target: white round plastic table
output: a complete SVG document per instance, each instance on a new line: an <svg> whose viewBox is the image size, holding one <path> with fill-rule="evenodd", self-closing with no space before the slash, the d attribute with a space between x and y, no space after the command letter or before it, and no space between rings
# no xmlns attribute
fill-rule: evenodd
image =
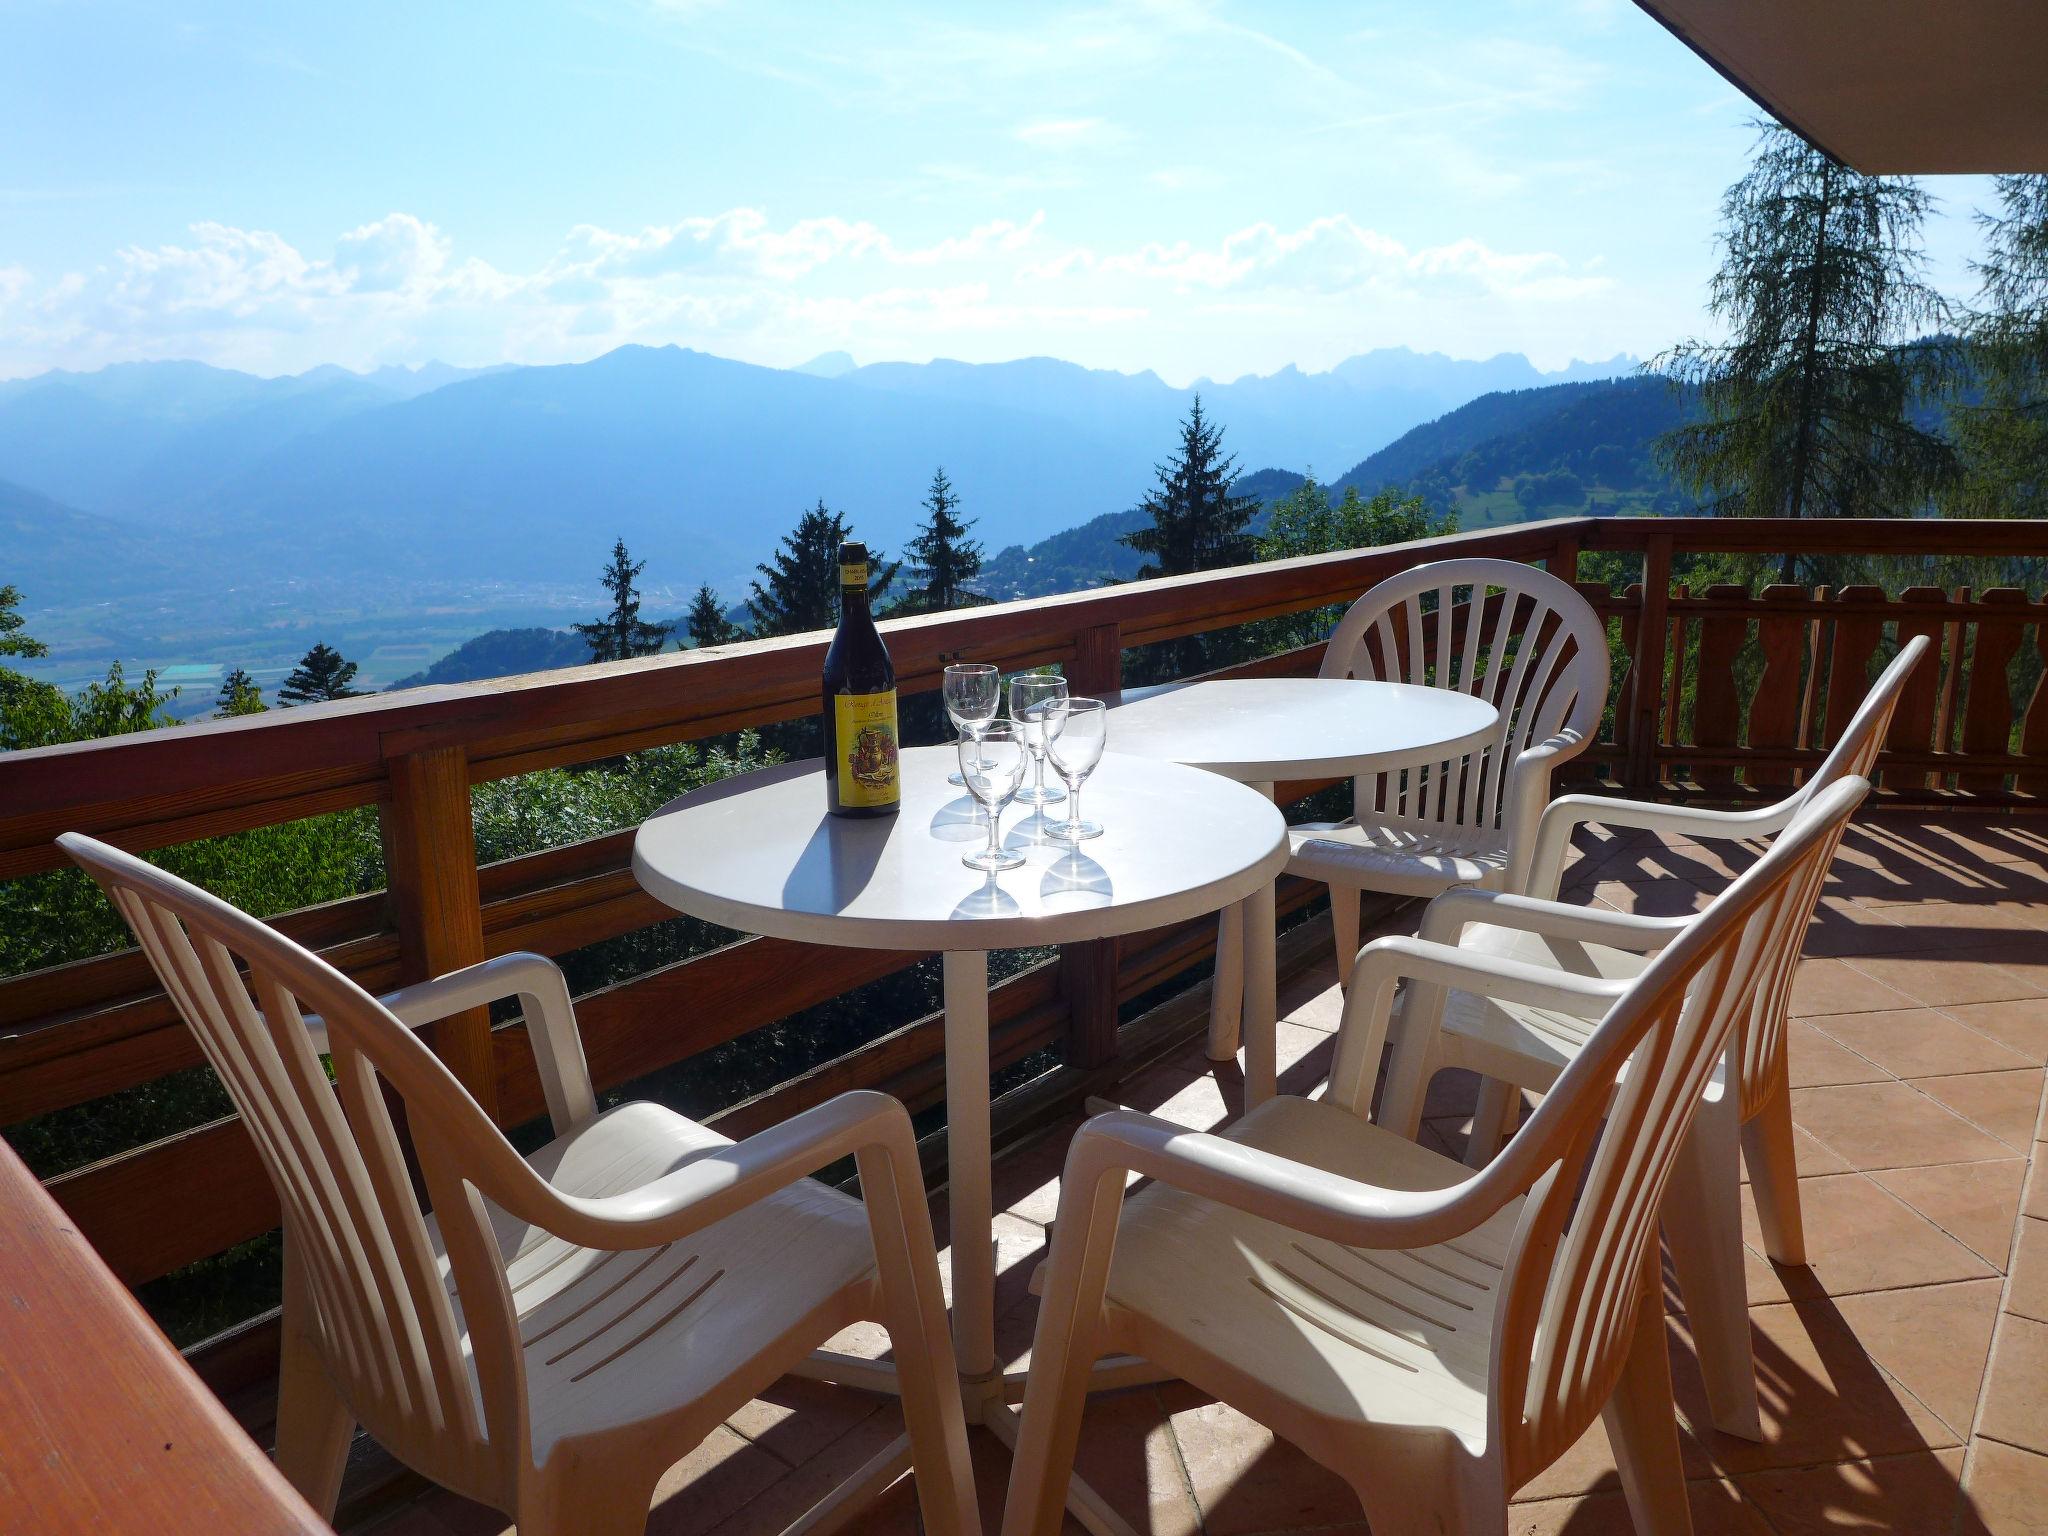
<svg viewBox="0 0 2048 1536"><path fill-rule="evenodd" d="M1487 701L1446 689L1383 681L1313 678L1213 680L1124 695L1108 717L1108 744L1117 752L1161 759L1203 769L1250 786L1270 800L1280 780L1365 776L1444 761L1486 747L1498 731L1499 712ZM1209 1042L1211 1060L1233 1060L1242 1033L1246 1104L1258 1103L1275 1093L1277 1076L1277 1003L1274 967L1274 886L1269 880L1244 903L1221 912Z"/></svg>
<svg viewBox="0 0 2048 1536"><path fill-rule="evenodd" d="M989 949L1072 943L1154 928L1218 910L1269 886L1289 856L1285 823L1270 801L1225 778L1174 763L1108 752L1084 789L1089 813L1105 832L1076 849L1038 839L1047 823L1013 806L1003 816L1005 842L1027 858L1022 868L989 875L964 867L960 857L986 842L986 823L966 792L944 782L957 763L951 748L919 748L902 753L903 808L896 817L861 820L828 816L819 762L791 764L720 782L673 801L640 827L632 867L645 890L680 912L738 930L824 945L940 951L943 959L955 1339L970 1419L1014 1430L995 1353L987 955Z"/></svg>

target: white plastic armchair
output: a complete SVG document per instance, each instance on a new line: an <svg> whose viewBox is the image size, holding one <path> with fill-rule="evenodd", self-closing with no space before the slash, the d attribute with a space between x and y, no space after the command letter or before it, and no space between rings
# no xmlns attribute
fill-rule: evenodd
<svg viewBox="0 0 2048 1536"><path fill-rule="evenodd" d="M733 1412L853 1321L878 1321L890 1331L926 1528L969 1536L978 1531L955 1368L914 1139L904 1107L880 1093L849 1093L739 1144L654 1104L631 1103L598 1113L562 974L542 956L507 956L375 1000L317 956L228 904L136 858L79 835L58 841L109 893L229 1092L280 1196L287 1240L277 1462L306 1499L331 1517L348 1444L358 1422L421 1475L506 1512L534 1536L630 1536L644 1529L657 1479ZM555 1140L522 1158L412 1028L513 994L523 997ZM433 1211L421 1211L384 1097L387 1084L402 1101ZM859 1167L861 1200L806 1177L848 1155ZM827 1531L859 1512L845 1493L828 1497L799 1527Z"/></svg>
<svg viewBox="0 0 2048 1536"><path fill-rule="evenodd" d="M1788 894L1824 856L1825 816L1846 814L1862 786L1840 785L1636 978L1603 981L1415 940L1381 940L1362 951L1326 1099L1270 1099L1220 1135L1201 1134L1127 1112L1095 1118L1078 1135L1066 1162L1003 1536L1048 1536L1057 1528L1093 1359L1116 1350L1139 1354L1267 1424L1353 1485L1377 1536L1505 1533L1509 1497L1574 1444L1596 1413L1604 1417L1638 1532L1674 1536L1691 1530L1672 1401L1658 1272L1657 1217L1690 1123L1755 987ZM1508 1150L1477 1173L1365 1120L1366 1100L1397 984L1420 979L1574 1009L1606 1007L1603 1019ZM1152 1181L1127 1197L1128 1172Z"/></svg>
<svg viewBox="0 0 2048 1536"><path fill-rule="evenodd" d="M1331 636L1320 675L1405 682L1455 690L1491 702L1501 714L1494 736L1484 751L1401 772L1362 777L1354 781L1354 815L1342 823L1309 823L1290 830L1290 873L1329 884L1339 977L1347 983L1357 942L1360 893L1366 889L1424 897L1461 885L1520 889L1537 820L1549 795L1552 771L1590 744L1605 706L1610 668L1604 623L1572 586L1531 566L1511 561L1477 558L1424 564L1377 584L1352 605Z"/></svg>

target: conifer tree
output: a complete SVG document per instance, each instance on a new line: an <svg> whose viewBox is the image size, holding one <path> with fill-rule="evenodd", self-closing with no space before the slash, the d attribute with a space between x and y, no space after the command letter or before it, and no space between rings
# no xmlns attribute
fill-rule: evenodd
<svg viewBox="0 0 2048 1536"><path fill-rule="evenodd" d="M916 584L892 610L899 614L929 613L988 602L988 598L967 589L980 571L985 553L982 546L966 536L975 523L958 517L959 499L942 467L936 469L924 503L928 516L906 547L906 563Z"/></svg>
<svg viewBox="0 0 2048 1536"><path fill-rule="evenodd" d="M1968 318L1969 360L1982 391L1978 403L1955 410L1951 418L1965 468L1962 481L1947 507L1959 515L2048 518L2048 174L1999 176L2000 213L1977 215L1986 233L1986 254L1974 265L1981 287L1978 309Z"/></svg>
<svg viewBox="0 0 2048 1536"><path fill-rule="evenodd" d="M700 648L731 644L745 638L745 632L726 618L724 607L708 584L702 584L696 592L686 619L687 632L692 646Z"/></svg>
<svg viewBox="0 0 2048 1536"><path fill-rule="evenodd" d="M575 624L570 627L584 638L595 662L613 661L657 653L665 645L675 626L647 622L640 618L641 598L634 582L646 564L632 560L622 538L618 538L601 578L601 584L613 597L612 611L596 622Z"/></svg>
<svg viewBox="0 0 2048 1536"><path fill-rule="evenodd" d="M1663 435L1657 455L1680 482L1716 512L1731 515L1794 517L1908 515L1924 508L1953 476L1954 454L1945 439L1914 422L1912 407L1946 385L1953 348L1920 335L1942 316L1941 298L1923 281L1920 230L1932 201L1913 181L1851 172L1777 124L1763 124L1751 168L1723 199L1722 266L1712 281L1709 311L1727 325L1728 341L1686 341L1658 361L1679 386L1698 389L1704 417ZM1787 554L1783 579L1792 580L1794 555Z"/></svg>
<svg viewBox="0 0 2048 1536"><path fill-rule="evenodd" d="M362 691L351 686L358 670L358 664L347 660L337 651L324 643L318 643L307 653L279 687L278 698L285 705L322 702L361 695Z"/></svg>
<svg viewBox="0 0 2048 1536"><path fill-rule="evenodd" d="M15 656L25 658L45 657L49 652L45 644L22 632L26 622L18 611L22 598L19 589L10 584L0 586L0 656Z"/></svg>
<svg viewBox="0 0 2048 1536"><path fill-rule="evenodd" d="M263 702L261 689L244 669L238 667L231 670L224 678L217 693L216 713L219 717L228 718L267 712L268 706Z"/></svg>
<svg viewBox="0 0 2048 1536"><path fill-rule="evenodd" d="M1122 536L1123 543L1150 558L1138 570L1138 578L1183 574L1249 563L1256 557L1249 525L1260 504L1256 497L1232 495L1231 487L1237 475L1236 458L1222 451L1223 429L1205 417L1198 394L1181 426L1179 450L1171 461L1156 466L1157 483L1138 508L1150 517L1151 523Z"/></svg>
<svg viewBox="0 0 2048 1536"><path fill-rule="evenodd" d="M804 513L795 529L785 536L770 562L757 566L762 579L752 582L749 610L755 636L779 636L832 627L836 623L839 582L838 554L840 545L853 536L845 514L829 511L821 499L813 509ZM870 596L877 599L886 591L898 568L870 547Z"/></svg>

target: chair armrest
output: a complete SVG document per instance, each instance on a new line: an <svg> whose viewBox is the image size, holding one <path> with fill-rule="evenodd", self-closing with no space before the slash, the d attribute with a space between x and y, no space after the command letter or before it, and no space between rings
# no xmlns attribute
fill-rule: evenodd
<svg viewBox="0 0 2048 1536"><path fill-rule="evenodd" d="M387 993L378 1000L403 1023L414 1029L472 1008L483 1007L515 996L520 998L544 1096L556 1135L563 1134L596 1115L595 1097L565 976L552 960L534 953L512 953Z"/></svg>
<svg viewBox="0 0 2048 1536"><path fill-rule="evenodd" d="M1410 1248L1443 1242L1467 1233L1523 1191L1481 1171L1447 1188L1424 1191L1392 1189L1357 1181L1250 1146L1133 1111L1119 1111L1094 1117L1076 1134L1063 1172L1061 1222L1065 1222L1068 1190L1078 1202L1113 1178L1120 1190L1125 1174L1132 1173L1329 1241L1366 1248Z"/></svg>
<svg viewBox="0 0 2048 1536"><path fill-rule="evenodd" d="M1576 827L1591 824L1665 832L1726 841L1773 835L1788 826L1803 802L1797 794L1773 805L1745 811L1723 811L1577 794L1558 797L1541 813L1530 867L1523 889L1537 897L1554 899L1562 878L1565 854Z"/></svg>
<svg viewBox="0 0 2048 1536"><path fill-rule="evenodd" d="M1426 986L1469 990L1503 1001L1556 1009L1578 1017L1599 1018L1634 982L1586 977L1547 966L1463 950L1449 945L1398 936L1378 939L1360 951L1341 1017L1328 1097L1364 1117L1388 1032L1396 987L1403 980Z"/></svg>
<svg viewBox="0 0 2048 1536"><path fill-rule="evenodd" d="M483 1196L520 1219L574 1244L604 1250L635 1250L678 1241L845 1157L879 1151L901 1179L916 1177L917 1151L908 1113L896 1098L860 1089L846 1093L747 1139L709 1152L634 1190L596 1198L567 1194L547 1182L506 1144L503 1155L471 1159L463 1175Z"/></svg>
<svg viewBox="0 0 2048 1536"><path fill-rule="evenodd" d="M1419 936L1429 942L1457 946L1467 925L1483 924L1584 944L1597 944L1638 953L1653 953L1676 938L1692 920L1686 916L1657 917L1625 913L1505 893L1458 887L1433 899L1425 910Z"/></svg>

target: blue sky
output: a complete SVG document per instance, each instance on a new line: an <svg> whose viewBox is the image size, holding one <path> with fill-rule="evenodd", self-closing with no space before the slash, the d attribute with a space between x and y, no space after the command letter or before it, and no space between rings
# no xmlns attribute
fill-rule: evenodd
<svg viewBox="0 0 2048 1536"><path fill-rule="evenodd" d="M1090 5L782 4L769 0L607 0L522 4L0 3L0 377L146 357L191 357L268 374L318 365L580 361L624 342L676 343L774 365L844 348L860 359L1050 355L1182 381L1330 364L1373 346L1403 345L1467 356L1522 350L1541 365L1657 350L1700 326L1718 199L1745 164L1751 106L1626 0L1315 4L1132 0ZM1942 177L1929 245L1937 282L1963 292L1982 180Z"/></svg>

